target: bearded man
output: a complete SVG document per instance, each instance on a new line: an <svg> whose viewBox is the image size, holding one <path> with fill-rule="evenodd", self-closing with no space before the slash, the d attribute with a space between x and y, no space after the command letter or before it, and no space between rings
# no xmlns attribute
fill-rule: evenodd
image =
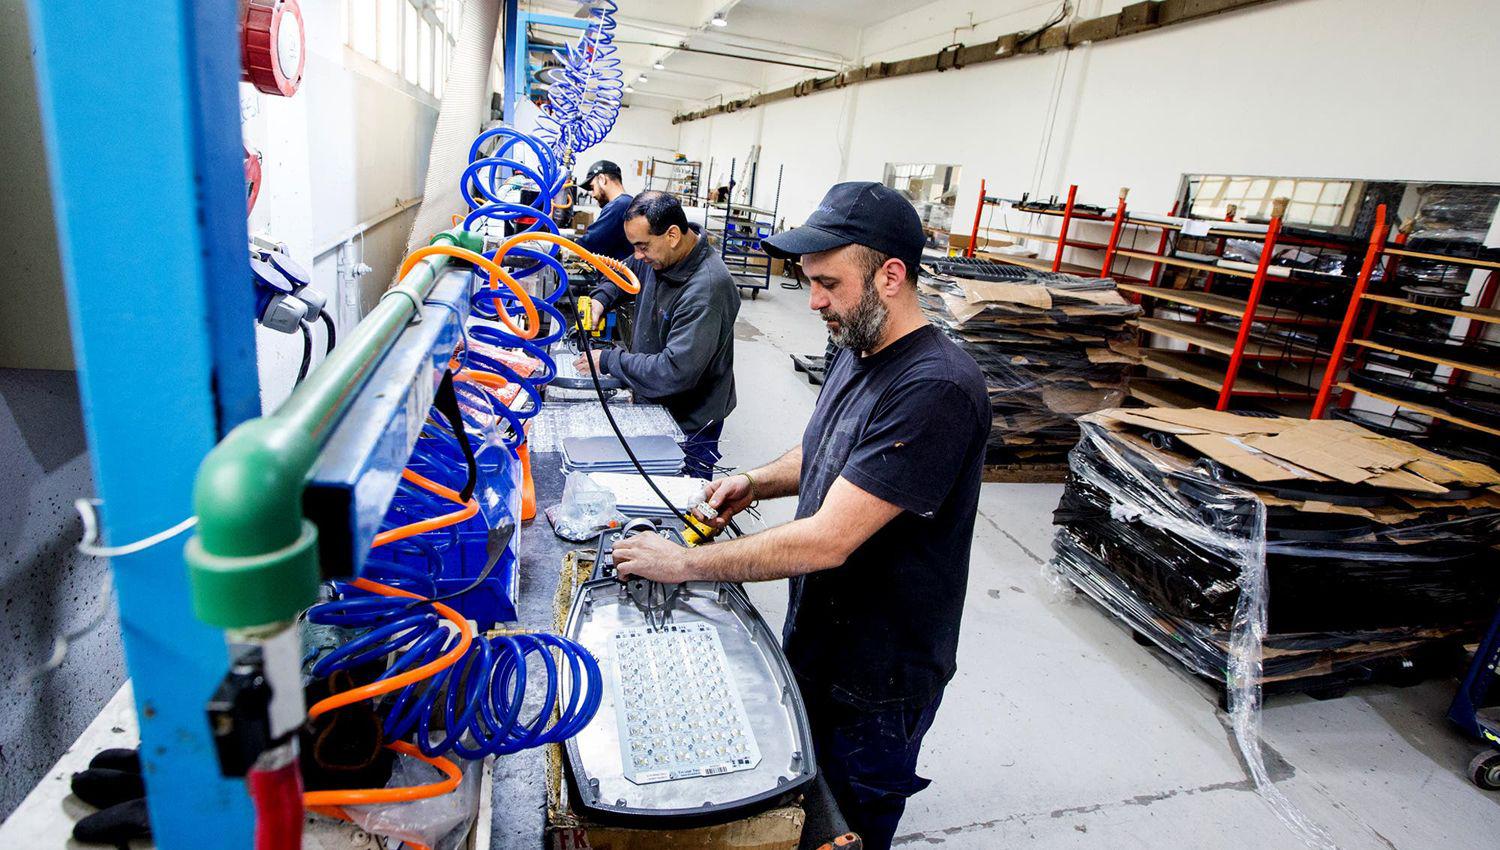
<svg viewBox="0 0 1500 850"><path fill-rule="evenodd" d="M817 758L844 815L868 848L889 848L907 799L930 783L916 774L918 752L953 674L991 409L981 371L973 360L923 317L918 301L916 280L925 238L916 210L896 192L876 182L835 184L803 226L770 237L762 243L771 256L798 257L810 284L810 308L821 313L839 350L828 364L825 383L800 445L769 464L711 482L706 492L721 525L759 499L797 496L795 521L711 546L684 549L656 535L641 535L618 542L614 557L621 573L666 582L709 580L740 582L791 578L784 647L808 707Z"/></svg>

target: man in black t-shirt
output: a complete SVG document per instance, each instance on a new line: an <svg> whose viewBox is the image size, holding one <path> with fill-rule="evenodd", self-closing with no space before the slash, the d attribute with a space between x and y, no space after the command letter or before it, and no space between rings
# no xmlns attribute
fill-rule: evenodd
<svg viewBox="0 0 1500 850"><path fill-rule="evenodd" d="M811 288L810 307L822 315L840 349L830 362L824 386L800 446L768 465L710 483L708 501L720 511L720 525L757 499L797 495L796 520L754 535L687 550L654 535L641 535L617 543L614 555L622 573L663 581L792 579L784 648L807 702L817 758L847 820L869 848L889 848L907 798L929 784L915 773L918 751L953 673L990 415L985 381L974 361L923 318L915 285L925 235L911 203L880 183L845 183L834 186L805 225L763 241L771 256L798 256Z"/></svg>

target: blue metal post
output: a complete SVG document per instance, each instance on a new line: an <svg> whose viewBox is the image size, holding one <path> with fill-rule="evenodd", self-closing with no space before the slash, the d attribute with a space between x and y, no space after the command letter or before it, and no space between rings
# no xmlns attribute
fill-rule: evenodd
<svg viewBox="0 0 1500 850"><path fill-rule="evenodd" d="M502 12L502 47L504 59L504 78L502 82L503 122L513 127L515 123L517 103L517 87L518 69L525 69L523 37L525 31L519 20L520 14L517 0L505 0Z"/></svg>
<svg viewBox="0 0 1500 850"><path fill-rule="evenodd" d="M533 23L560 28L586 30L591 21L590 17L582 19L517 11L512 17L512 7L517 0L506 0L506 16L503 29L506 61L506 77L504 84L505 121L513 126L516 104L529 97L531 86L531 76L529 40L527 25Z"/></svg>
<svg viewBox="0 0 1500 850"><path fill-rule="evenodd" d="M253 299L245 265L246 226L239 134L237 0L29 0L39 97L86 429L109 541L116 544L148 536L190 515L193 477L204 453L231 427L259 410L252 321ZM252 839L252 818L243 783L220 778L203 706L227 666L222 634L197 622L190 608L180 539L113 561L123 637L140 722L151 818L158 848L248 848Z"/></svg>

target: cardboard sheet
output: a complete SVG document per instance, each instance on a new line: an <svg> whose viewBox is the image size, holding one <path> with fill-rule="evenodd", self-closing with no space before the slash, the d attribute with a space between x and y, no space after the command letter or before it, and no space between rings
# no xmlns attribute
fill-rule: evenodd
<svg viewBox="0 0 1500 850"><path fill-rule="evenodd" d="M1145 408L1132 410L1110 409L1089 415L1090 420L1112 430L1141 428L1172 434L1187 446L1257 482L1338 482L1414 494L1442 494L1457 486L1487 486L1495 484L1500 472L1480 463L1449 459L1407 441L1386 437L1344 420L1307 420L1288 417L1252 417L1204 409ZM1475 502L1486 504L1493 493ZM1408 498L1413 507L1427 507Z"/></svg>

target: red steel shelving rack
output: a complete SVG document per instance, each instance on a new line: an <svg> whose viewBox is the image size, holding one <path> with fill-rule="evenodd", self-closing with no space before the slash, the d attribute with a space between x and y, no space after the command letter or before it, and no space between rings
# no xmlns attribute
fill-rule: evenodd
<svg viewBox="0 0 1500 850"><path fill-rule="evenodd" d="M1430 406L1370 391L1339 379L1346 351L1354 347L1349 371L1357 370L1366 351L1377 350L1450 368L1449 385L1457 385L1471 374L1500 379L1500 369L1378 343L1371 339L1379 310L1386 305L1470 320L1464 341L1471 344L1479 339L1485 325L1500 324L1500 310L1494 309L1500 261L1471 258L1409 250L1404 247L1410 232L1410 223L1389 243L1384 207L1380 207L1366 256L1314 403L1311 418L1322 418L1331 402L1347 409L1356 395L1364 395L1445 422L1494 436L1500 436L1500 430ZM1424 304L1394 296L1368 292L1373 271L1382 256L1388 259L1383 279L1393 282L1397 266L1404 258L1444 263L1472 269L1489 269L1489 275L1473 306L1446 307ZM1369 308L1361 322L1361 311L1367 304Z"/></svg>

